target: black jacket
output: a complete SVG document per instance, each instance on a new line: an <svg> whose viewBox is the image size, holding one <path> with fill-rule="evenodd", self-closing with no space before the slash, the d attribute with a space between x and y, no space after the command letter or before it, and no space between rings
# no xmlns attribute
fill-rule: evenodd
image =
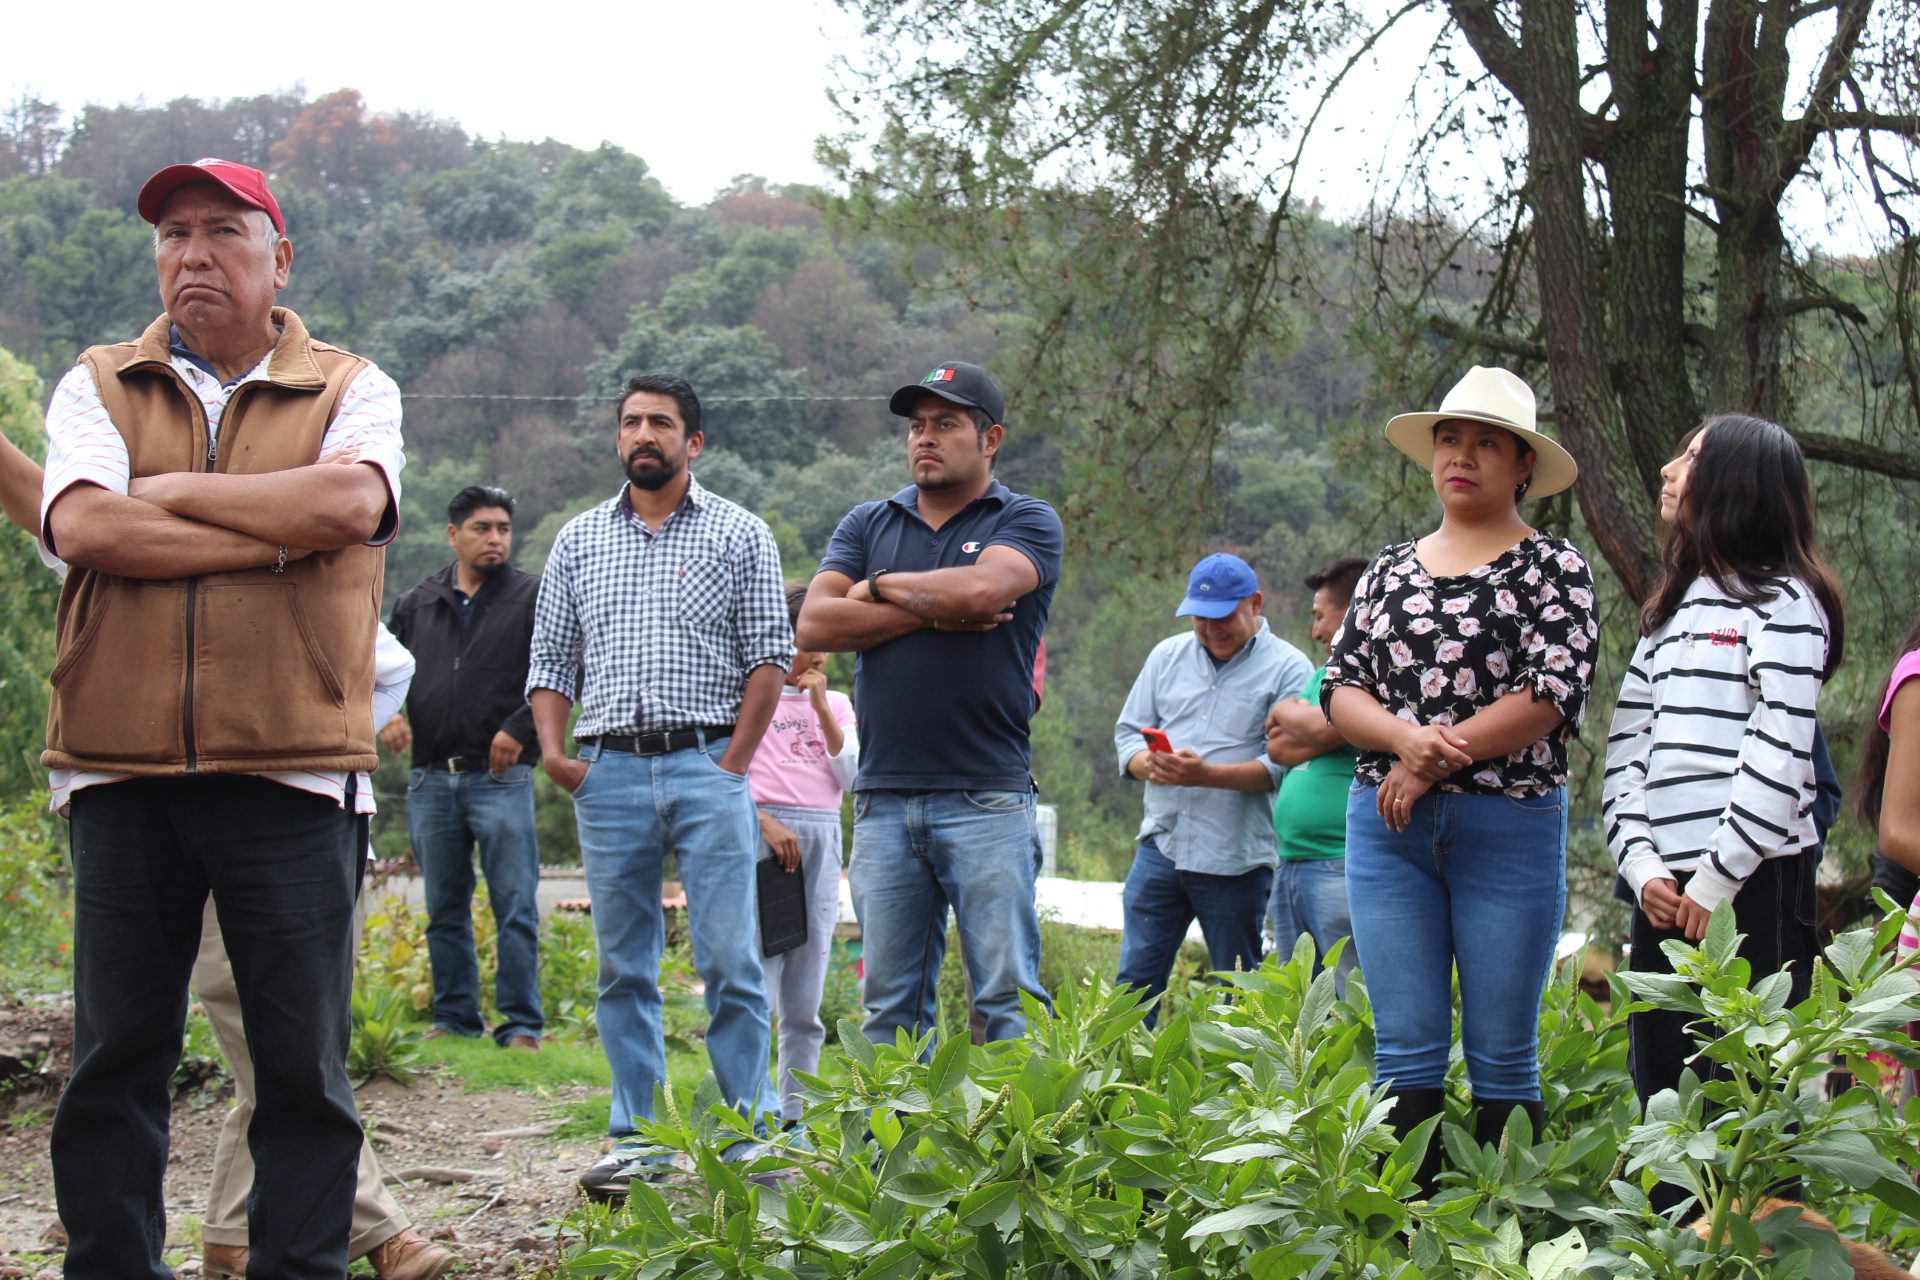
<svg viewBox="0 0 1920 1280"><path fill-rule="evenodd" d="M407 701L414 766L461 756L484 763L496 732L505 731L523 743L522 761L533 761L539 753L531 712L524 692L540 577L506 566L486 582L473 599L471 623L462 629L453 564L401 595L394 607L388 628L415 657L416 669Z"/></svg>

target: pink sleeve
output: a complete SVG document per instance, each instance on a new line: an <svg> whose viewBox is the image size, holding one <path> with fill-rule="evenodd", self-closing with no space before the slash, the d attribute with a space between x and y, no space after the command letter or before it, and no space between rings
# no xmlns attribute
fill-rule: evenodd
<svg viewBox="0 0 1920 1280"><path fill-rule="evenodd" d="M1904 654L1896 664L1890 677L1877 723L1883 730L1890 731L1890 713L1893 700L1900 687L1909 679L1920 675L1920 648Z"/></svg>
<svg viewBox="0 0 1920 1280"><path fill-rule="evenodd" d="M852 703L846 695L835 691L829 691L828 698L836 723L844 728L856 726L856 717Z"/></svg>

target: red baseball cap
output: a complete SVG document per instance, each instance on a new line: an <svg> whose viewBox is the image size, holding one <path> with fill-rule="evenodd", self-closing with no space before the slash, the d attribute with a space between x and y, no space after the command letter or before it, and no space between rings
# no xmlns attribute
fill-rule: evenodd
<svg viewBox="0 0 1920 1280"><path fill-rule="evenodd" d="M261 171L220 158L206 157L187 164L176 164L161 169L149 178L139 192L136 203L140 217L155 225L161 210L169 196L179 187L194 182L214 181L243 202L267 213L276 231L285 236L285 227L281 210Z"/></svg>

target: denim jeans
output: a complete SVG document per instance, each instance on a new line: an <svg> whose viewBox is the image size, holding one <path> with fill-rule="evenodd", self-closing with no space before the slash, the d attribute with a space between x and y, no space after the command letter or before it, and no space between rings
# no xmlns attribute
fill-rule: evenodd
<svg viewBox="0 0 1920 1280"><path fill-rule="evenodd" d="M254 1058L257 1105L246 1137L256 1168L248 1211L253 1274L303 1280L344 1276L362 1135L346 1070L353 954L352 911L364 865L365 823L330 800L251 775L133 778L75 792L70 832L74 873L74 1064L52 1126L51 1151L59 1213L70 1236L64 1274L77 1280L173 1280L162 1254L171 1075L180 1057L188 987L209 892L221 926Z"/></svg>
<svg viewBox="0 0 1920 1280"><path fill-rule="evenodd" d="M663 950L662 863L672 853L686 896L692 950L710 1018L705 1042L716 1081L726 1102L756 1117L779 1108L770 1077L770 1031L759 945L755 867L761 837L745 779L718 766L727 738L715 738L705 745L650 757L584 746L580 757L592 764L573 796L599 958L598 1029L613 1077L609 1133L617 1138L634 1133L634 1117L653 1118L655 1089L667 1082L659 976Z"/></svg>
<svg viewBox="0 0 1920 1280"><path fill-rule="evenodd" d="M1178 952L1192 922L1198 918L1209 952L1213 971L1251 970L1261 963L1261 916L1267 904L1273 870L1265 866L1233 876L1181 871L1150 838L1141 840L1123 890L1124 923L1116 982L1144 991L1155 1002L1165 990ZM1158 1003L1148 1017L1148 1027L1157 1021Z"/></svg>
<svg viewBox="0 0 1920 1280"><path fill-rule="evenodd" d="M952 907L974 993L991 1041L1020 1037L1027 1027L1018 994L1024 990L1050 1008L1050 999L1039 980L1040 935L1034 897L1039 858L1032 793L1012 791L924 791L870 790L857 793L849 888L863 937L865 1032L873 1040L890 1043L899 1027L918 1035L936 1025L936 985L945 953L948 908Z"/></svg>
<svg viewBox="0 0 1920 1280"><path fill-rule="evenodd" d="M1344 996L1347 979L1357 963L1358 950L1352 939L1345 859L1281 859L1275 872L1268 915L1277 952L1284 959L1291 954L1298 937L1310 935L1316 948L1316 971L1335 941L1348 940L1335 967L1336 990Z"/></svg>
<svg viewBox="0 0 1920 1280"><path fill-rule="evenodd" d="M1376 1022L1375 1080L1404 1089L1443 1088L1452 1034L1451 976L1457 965L1461 998L1462 1047L1473 1092L1480 1098L1539 1100L1537 1045L1538 1013L1565 909L1565 788L1532 798L1430 791L1415 802L1406 831L1394 833L1375 811L1376 789L1357 783L1349 795L1346 869L1352 922Z"/></svg>
<svg viewBox="0 0 1920 1280"><path fill-rule="evenodd" d="M413 854L424 879L429 921L426 933L433 976L433 1023L462 1036L478 1036L484 1032L471 918L475 879L473 852L476 841L497 932L495 1000L502 1020L492 1034L503 1045L514 1035L540 1036L544 1023L539 986L538 858L534 827L534 791L530 764L515 764L500 776L484 771L456 774L416 767L409 776L408 822Z"/></svg>

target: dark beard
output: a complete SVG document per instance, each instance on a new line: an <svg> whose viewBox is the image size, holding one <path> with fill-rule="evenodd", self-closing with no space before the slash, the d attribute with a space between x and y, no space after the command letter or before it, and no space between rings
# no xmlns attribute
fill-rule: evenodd
<svg viewBox="0 0 1920 1280"><path fill-rule="evenodd" d="M499 561L492 563L478 563L472 566L472 571L484 579L495 576L508 567L508 557L502 557Z"/></svg>
<svg viewBox="0 0 1920 1280"><path fill-rule="evenodd" d="M683 465L669 461L653 459L649 457L629 458L625 467L628 480L634 487L651 492L661 490L675 480L682 473Z"/></svg>

